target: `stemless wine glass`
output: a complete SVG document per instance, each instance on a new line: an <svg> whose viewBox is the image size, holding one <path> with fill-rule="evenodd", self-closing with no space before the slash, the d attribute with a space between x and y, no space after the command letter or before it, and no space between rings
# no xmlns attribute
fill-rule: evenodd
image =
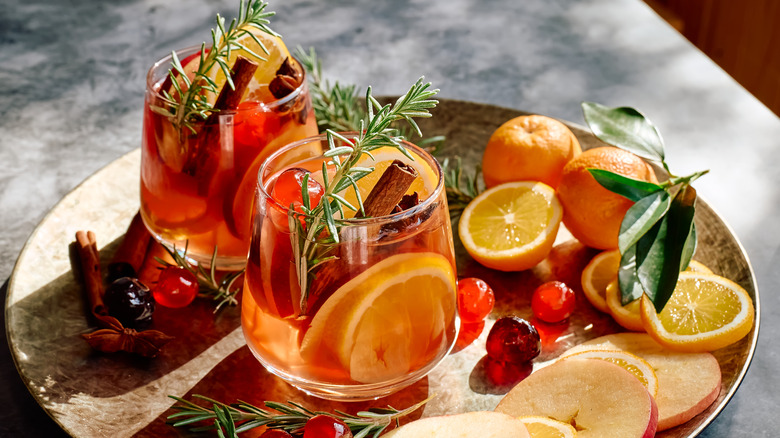
<svg viewBox="0 0 780 438"><path fill-rule="evenodd" d="M187 246L187 256L194 262L210 265L213 252L217 250L216 266L222 269L240 269L245 265L251 228L251 208L258 169L263 161L273 152L293 141L316 135L317 128L305 77L301 77L300 85L285 96L277 99L268 91L270 84L252 84L236 110L219 112L210 122L197 124L192 128L176 128L171 117L161 115L159 109L168 109L161 92L171 66L171 55L154 63L148 73L144 109L141 172L141 214L148 229L162 244L182 250ZM177 55L185 67L201 53L200 46L177 51ZM168 92L175 93L175 88L170 87Z"/></svg>
<svg viewBox="0 0 780 438"><path fill-rule="evenodd" d="M441 169L435 159L422 149L408 142L402 144L415 160L409 160L391 146L372 151L373 159L365 156L357 165L377 169L357 183L364 199L385 168L396 158L417 169L417 177L407 193L416 192L420 202L382 217L356 218L345 208L344 217L335 221L339 238L337 243L322 229L310 225L317 222L290 213L289 193L301 194L301 183L293 187L285 173L309 174L310 187L321 188L324 165L330 160L323 156L324 135L293 143L273 154L260 168L254 206L255 213L243 295L242 324L245 338L252 352L269 371L310 394L334 400L366 400L390 394L422 378L449 352L456 338L459 321L456 310L456 271L451 227ZM319 190L308 190L310 207L329 198ZM352 203L357 198L353 188L336 193ZM328 179L333 182L333 164L327 166Z"/></svg>

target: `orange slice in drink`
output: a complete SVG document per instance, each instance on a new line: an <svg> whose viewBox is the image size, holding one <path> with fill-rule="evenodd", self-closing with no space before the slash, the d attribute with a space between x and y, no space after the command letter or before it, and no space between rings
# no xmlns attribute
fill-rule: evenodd
<svg viewBox="0 0 780 438"><path fill-rule="evenodd" d="M314 316L301 344L301 354L304 359L323 356L334 356L354 381L362 383L374 383L399 378L424 365L422 361L431 359L447 340L446 330L454 330L456 279L455 271L450 261L438 253L406 253L391 256L379 262L344 284L331 295Z"/></svg>
<svg viewBox="0 0 780 438"><path fill-rule="evenodd" d="M617 276L621 257L618 250L608 250L600 253L593 258L583 270L581 278L581 284L585 295L592 305L602 312L609 313L609 309L606 302L606 288Z"/></svg>
<svg viewBox="0 0 780 438"><path fill-rule="evenodd" d="M606 287L606 302L609 312L618 324L629 330L641 332L645 331L640 312L640 300L638 299L631 302L624 306L621 301L621 292L616 278Z"/></svg>
<svg viewBox="0 0 780 438"><path fill-rule="evenodd" d="M740 340L750 332L755 316L752 299L746 290L730 280L713 274L694 272L681 272L675 289L671 297L661 312L657 313L653 304L647 296L642 296L641 309L641 318L648 333L660 344L672 350L688 352L702 352L715 350L729 345Z"/></svg>
<svg viewBox="0 0 780 438"><path fill-rule="evenodd" d="M658 392L658 379L652 366L645 360L633 354L620 350L610 350L598 348L593 348L564 354L564 358L589 358L604 360L618 365L625 369L637 377L648 390L651 395L655 398Z"/></svg>
<svg viewBox="0 0 780 438"><path fill-rule="evenodd" d="M548 417L538 416L522 416L517 418L525 424L531 438L575 438L577 434L575 428L571 425Z"/></svg>

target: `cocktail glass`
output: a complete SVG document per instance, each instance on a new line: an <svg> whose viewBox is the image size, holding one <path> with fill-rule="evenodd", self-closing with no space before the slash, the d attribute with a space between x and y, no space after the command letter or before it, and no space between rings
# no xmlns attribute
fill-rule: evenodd
<svg viewBox="0 0 780 438"><path fill-rule="evenodd" d="M279 176L287 169L309 173L309 178L322 183L324 136L296 142L274 153L262 166L258 176L252 239L245 278L242 308L242 326L247 343L255 356L269 371L310 394L334 400L357 400L372 399L392 393L422 378L443 359L454 344L459 324L456 309L456 271L451 227L441 170L435 159L422 149L407 142L402 143L415 160L409 160L391 146L372 151L375 161L365 155L358 166L375 168L375 172L357 182L364 200L384 168L394 159L400 159L416 169L418 175L407 193L416 192L421 202L404 210L380 217L354 218L348 209L337 222L339 243L329 242L321 232L305 245L308 233L290 233L298 228L294 221L306 222L299 214L290 214L290 205L277 197ZM355 191L351 188L339 194L351 203L355 202ZM295 261L302 255L310 260L302 271ZM308 273L305 286L301 286L300 271Z"/></svg>
<svg viewBox="0 0 780 438"><path fill-rule="evenodd" d="M281 99L255 99L255 96L272 96L267 92L246 93L236 110L220 112L207 123L202 122L190 128L176 129L170 118L155 111L155 107L166 108L161 91L171 65L171 55L154 63L148 73L144 110L141 175L141 214L151 233L162 243L181 251L186 247L189 260L209 266L216 249L218 256L215 261L219 269L240 269L245 265L251 231L251 209L257 173L261 164L270 154L293 141L316 135L317 128L305 77L295 89ZM177 55L185 66L201 52L199 46L178 51Z"/></svg>

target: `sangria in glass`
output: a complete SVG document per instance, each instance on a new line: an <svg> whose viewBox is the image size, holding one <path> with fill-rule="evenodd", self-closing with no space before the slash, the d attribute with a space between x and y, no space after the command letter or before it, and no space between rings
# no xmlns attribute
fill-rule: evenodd
<svg viewBox="0 0 780 438"><path fill-rule="evenodd" d="M178 73L175 85L170 77L172 55L160 60L148 71L144 110L141 173L141 213L145 223L153 235L164 244L182 251L187 244L187 256L193 262L209 265L213 254L217 252L216 266L222 269L241 269L246 262L251 228L251 212L257 173L261 164L271 153L292 142L317 134L317 127L303 68L289 53L279 38L257 33L265 39L269 52L265 60L254 60L256 69L243 76L245 84L241 84L238 69L239 51L235 51L227 61L234 66L233 79L236 89L230 87L220 69L211 70L212 79L223 88L219 95L204 91L197 96L217 108L196 123L182 124L176 118L177 110L171 109L170 101L185 93L188 85ZM178 50L176 58L189 76L196 70L201 59L201 46ZM222 105L223 93L232 104Z"/></svg>
<svg viewBox="0 0 780 438"><path fill-rule="evenodd" d="M339 400L367 400L390 394L422 378L447 355L456 338L459 323L456 310L456 271L451 227L442 175L438 162L424 150L408 142L402 142L410 158L393 147L382 147L362 156L356 166L375 170L338 194L351 205L358 205L357 192L369 211L369 197L382 183L388 168L400 163L416 174L400 202L387 214L371 217L345 209L333 214L338 241L329 236L326 226L301 213L323 202L324 171L333 182L335 170L323 151L327 144L324 135L296 142L274 153L262 166L258 175L252 236L243 292L242 327L250 350L269 371L312 395Z"/></svg>

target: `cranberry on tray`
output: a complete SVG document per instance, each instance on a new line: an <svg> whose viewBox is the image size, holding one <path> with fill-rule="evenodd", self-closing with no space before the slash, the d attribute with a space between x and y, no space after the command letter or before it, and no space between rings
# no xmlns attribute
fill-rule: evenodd
<svg viewBox="0 0 780 438"><path fill-rule="evenodd" d="M116 318L126 327L131 328L144 328L150 324L155 307L155 303L151 292L145 285L135 278L123 277L115 280L108 286L104 294L104 303L108 308L110 315Z"/></svg>
<svg viewBox="0 0 780 438"><path fill-rule="evenodd" d="M560 322L570 317L574 310L575 306L575 292L564 283L559 281L550 281L537 287L533 294L531 304L534 315L541 320L548 323L555 323Z"/></svg>
<svg viewBox="0 0 780 438"><path fill-rule="evenodd" d="M324 415L320 414L313 417L305 423L303 438L349 438L354 437L350 429L343 421L328 415Z"/></svg>
<svg viewBox="0 0 780 438"><path fill-rule="evenodd" d="M178 308L187 306L192 302L199 292L199 287L197 277L185 268L174 266L168 266L161 272L157 285L153 288L154 299L161 305L171 308Z"/></svg>
<svg viewBox="0 0 780 438"><path fill-rule="evenodd" d="M495 302L494 292L486 282L477 278L470 277L458 280L458 309L461 320L467 323L475 323L481 321L491 313Z"/></svg>
<svg viewBox="0 0 780 438"><path fill-rule="evenodd" d="M527 321L515 316L511 316L502 318L496 321L487 337L486 346L487 353L490 358L497 361L505 362L522 363L529 362L540 354L541 350L541 344L539 335L534 326Z"/></svg>

